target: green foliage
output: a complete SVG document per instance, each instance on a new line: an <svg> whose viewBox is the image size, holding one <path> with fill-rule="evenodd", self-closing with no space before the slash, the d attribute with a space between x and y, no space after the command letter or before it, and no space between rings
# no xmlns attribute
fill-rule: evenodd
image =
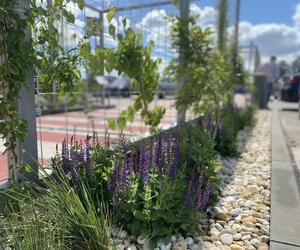
<svg viewBox="0 0 300 250"><path fill-rule="evenodd" d="M249 107L240 110L236 108L230 107L221 111L221 117L220 126L216 138L216 143L215 148L217 152L219 152L222 157L228 157L237 156L239 152L237 146L237 135L240 130L247 127L253 126L254 122L254 117L255 107Z"/></svg>
<svg viewBox="0 0 300 250"><path fill-rule="evenodd" d="M172 76L174 80L179 81L184 75L184 83L179 90L177 94L176 101L177 107L183 106L186 109L191 109L198 114L216 114L222 105L228 101L231 90L229 84L228 65L220 53L213 48L212 33L209 28L203 29L196 24L195 19L192 17L189 22L189 35L182 34L182 21L178 18L171 19L173 22L172 35L173 47L179 52L182 45L185 49L182 53L182 58L176 59L172 61L168 68L168 73ZM184 67L181 66L181 60L184 60Z"/></svg>
<svg viewBox="0 0 300 250"><path fill-rule="evenodd" d="M66 10L66 4L70 1L64 0L49 2L46 8L44 4L38 6L35 0L31 1L29 6L21 12L17 11L18 7L18 1L12 0L10 1L2 1L0 4L0 38L1 42L0 47L0 54L1 58L0 69L0 90L2 94L0 98L0 117L4 117L0 124L0 132L7 142L5 144L6 150L11 151L14 159L14 174L13 178L17 179L17 169L18 159L15 150L16 144L18 140L22 141L26 136L26 121L19 119L16 105L21 87L26 85L26 77L34 71L39 72L39 81L44 90L52 91L52 84L56 85L57 91L69 91L73 89L74 83L80 76L79 72L77 68L80 61L78 53L75 49L69 51L65 51L59 42L59 34L55 24L63 17L67 22L74 23L74 17L72 13ZM25 32L29 32L30 27L34 35L34 39L30 39ZM84 3L80 0L80 6Z"/></svg>
<svg viewBox="0 0 300 250"><path fill-rule="evenodd" d="M110 244L107 217L105 213L105 207L101 201L93 201L90 195L92 192L79 178L80 194L76 191L65 177L61 174L62 178L53 178L49 176L44 179L44 187L35 186L35 184L26 184L26 189L21 191L12 189L7 191L3 194L15 205L8 207L5 218L1 219L1 226L0 231L3 236L1 239L1 246L9 246L15 249L29 250L34 249L38 250L51 249L108 249ZM8 206L11 203L7 201Z"/></svg>
<svg viewBox="0 0 300 250"><path fill-rule="evenodd" d="M157 88L159 79L158 70L158 65L161 61L152 59L151 55L154 45L155 44L151 41L149 46L144 46L142 34L135 32L131 27L127 27L127 22L125 18L122 21L123 27L123 31L116 32L115 26L110 23L108 28L110 36L118 43L117 49L96 47L93 53L89 42L83 42L80 47L80 52L86 63L86 67L90 74L95 75L103 74L104 70L108 72L115 70L117 71L119 75L127 75L132 81L131 88L136 89L139 94L132 105L130 105L127 109L122 111L119 116L115 121L109 120L108 124L111 129L119 128L123 131L129 122L132 122L137 112L141 112L141 116L144 121L150 128L151 132L155 132L165 111L164 108L159 106L153 109L148 106L154 100L154 94ZM107 15L108 22L111 22L115 15L115 8L112 8Z"/></svg>

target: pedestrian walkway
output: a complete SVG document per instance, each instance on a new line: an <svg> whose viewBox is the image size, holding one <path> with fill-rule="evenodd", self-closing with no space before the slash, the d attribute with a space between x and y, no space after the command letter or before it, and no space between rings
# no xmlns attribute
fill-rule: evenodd
<svg viewBox="0 0 300 250"><path fill-rule="evenodd" d="M58 145L60 151L60 145L65 138L69 138L74 135L78 141L85 139L87 135L92 135L95 131L100 142L104 142L106 133L109 133L112 141L119 137L120 131L107 129L107 120L110 118L117 118L121 110L126 109L133 101L129 98L124 98L118 99L116 98L111 101L116 107L109 109L97 109L85 114L83 111L77 111L65 113L60 113L42 116L37 118L37 131L39 163L44 166L49 163L49 159L55 155L56 151L56 145ZM155 101L152 105L160 105L166 108L166 112L161 122L160 129L166 129L172 126L176 125L177 115L174 99L160 99ZM140 114L137 114L133 122L125 128L124 133L127 139L131 141L134 141L146 136L149 135L149 128L145 126L141 118ZM0 182L8 179L7 160L5 155L0 154ZM3 145L5 143L0 141L0 152L4 152L5 148ZM186 117L192 118L190 112Z"/></svg>
<svg viewBox="0 0 300 250"><path fill-rule="evenodd" d="M286 109L287 103L275 102L270 105L273 109L272 128L272 173L271 216L271 250L279 250L300 249L300 194L296 176L297 176L296 168L297 168L293 160L293 152L288 148L289 138L293 129L295 129L294 140L300 133L300 124L294 128L291 122L291 117L289 117L289 124L287 118L282 112ZM297 124L297 119L293 121ZM297 113L294 114L297 118Z"/></svg>

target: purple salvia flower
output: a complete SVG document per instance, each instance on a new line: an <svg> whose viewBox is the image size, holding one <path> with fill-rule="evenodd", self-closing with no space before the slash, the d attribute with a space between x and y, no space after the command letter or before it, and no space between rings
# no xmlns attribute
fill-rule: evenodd
<svg viewBox="0 0 300 250"><path fill-rule="evenodd" d="M210 178L207 182L205 190L203 195L202 202L202 207L205 207L207 204L209 200L210 190L211 192L210 183Z"/></svg>
<svg viewBox="0 0 300 250"><path fill-rule="evenodd" d="M147 154L146 147L143 145L141 149L140 154L139 169L142 182L142 183L144 186L148 184L149 180L148 165L147 158Z"/></svg>
<svg viewBox="0 0 300 250"><path fill-rule="evenodd" d="M198 179L198 181L196 193L195 208L197 210L199 210L201 206L201 200L202 196L201 193L203 181L204 175L204 169L203 171L202 169L201 174Z"/></svg>
<svg viewBox="0 0 300 250"><path fill-rule="evenodd" d="M174 148L174 156L173 161L171 165L170 174L171 179L175 179L175 177L176 177L179 164L180 150L179 132L180 131L177 131L175 143Z"/></svg>
<svg viewBox="0 0 300 250"><path fill-rule="evenodd" d="M66 139L65 138L62 144L62 149L61 156L62 162L62 166L61 166L64 173L67 173L68 171L68 166L69 156L68 147Z"/></svg>
<svg viewBox="0 0 300 250"><path fill-rule="evenodd" d="M115 192L113 198L113 211L116 212L118 211L119 207L119 199L118 194L119 193Z"/></svg>
<svg viewBox="0 0 300 250"><path fill-rule="evenodd" d="M80 142L79 160L81 163L84 163L84 151L82 143L82 139Z"/></svg>
<svg viewBox="0 0 300 250"><path fill-rule="evenodd" d="M203 117L199 116L197 121L198 123L199 128L202 129L202 118Z"/></svg>
<svg viewBox="0 0 300 250"><path fill-rule="evenodd" d="M153 161L153 137L150 138L150 142L149 157L149 165L153 166L152 165Z"/></svg>
<svg viewBox="0 0 300 250"><path fill-rule="evenodd" d="M120 139L119 146L121 150L124 150L126 145L126 140L124 136L123 135Z"/></svg>
<svg viewBox="0 0 300 250"><path fill-rule="evenodd" d="M195 169L194 167L190 178L190 180L188 186L188 188L185 195L184 200L184 206L186 209L189 205L191 200L191 195L193 186L194 186L195 173Z"/></svg>
<svg viewBox="0 0 300 250"><path fill-rule="evenodd" d="M112 175L110 179L108 181L108 190L111 191L116 190L116 189L118 185L119 170L118 163L118 162L116 158L115 163L112 170Z"/></svg>
<svg viewBox="0 0 300 250"><path fill-rule="evenodd" d="M91 169L90 165L91 159L90 148L89 141L86 141L85 154L84 164L85 166L87 175L90 175L91 173Z"/></svg>
<svg viewBox="0 0 300 250"><path fill-rule="evenodd" d="M128 170L128 161L127 156L123 159L122 174L121 172L120 185L120 189L122 190L125 186L127 182Z"/></svg>
<svg viewBox="0 0 300 250"><path fill-rule="evenodd" d="M162 169L162 162L163 164L162 159L163 150L162 147L162 135L161 130L158 137L157 149L156 156L156 165L161 171Z"/></svg>
<svg viewBox="0 0 300 250"><path fill-rule="evenodd" d="M211 127L211 116L209 113L206 117L206 118L205 124L206 132L210 134L211 130L210 131Z"/></svg>
<svg viewBox="0 0 300 250"><path fill-rule="evenodd" d="M75 183L77 178L77 168L78 154L74 148L72 148L71 151L72 166L71 167L71 178L73 183Z"/></svg>
<svg viewBox="0 0 300 250"><path fill-rule="evenodd" d="M166 160L169 164L171 160L171 150L172 152L171 147L172 143L171 139L169 140L167 140L166 143L167 143L166 148Z"/></svg>

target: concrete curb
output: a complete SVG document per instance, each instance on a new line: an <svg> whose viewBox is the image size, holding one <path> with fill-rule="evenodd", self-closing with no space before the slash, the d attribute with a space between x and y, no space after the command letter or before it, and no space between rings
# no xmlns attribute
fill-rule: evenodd
<svg viewBox="0 0 300 250"><path fill-rule="evenodd" d="M270 250L281 250L300 249L300 196L292 162L285 139L278 111L274 109L272 119L272 162L271 185L271 214L270 237Z"/></svg>

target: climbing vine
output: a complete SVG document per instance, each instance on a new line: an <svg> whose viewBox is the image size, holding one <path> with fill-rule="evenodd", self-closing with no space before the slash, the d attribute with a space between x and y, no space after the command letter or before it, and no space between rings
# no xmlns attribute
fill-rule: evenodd
<svg viewBox="0 0 300 250"><path fill-rule="evenodd" d="M187 34L183 33L182 20L178 17L170 17L172 24L172 46L179 53L181 47L183 46L182 55L181 59L177 58L171 61L171 62L167 69L168 74L170 74L175 81L179 81L184 76L184 83L178 91L176 98L176 105L192 110L197 114L217 114L222 104L227 100L230 89L228 81L228 65L221 54L213 47L212 32L209 28L202 28L196 24L196 17L190 17L189 22L189 31ZM181 65L183 60L184 68Z"/></svg>
<svg viewBox="0 0 300 250"><path fill-rule="evenodd" d="M108 124L111 129L115 129L117 126L122 132L127 124L133 121L135 116L139 112L141 112L141 116L145 124L149 126L151 132L156 132L161 119L165 113L165 109L161 105L151 109L148 105L153 101L156 89L157 89L159 80L158 67L160 60L154 60L151 56L154 45L153 41L150 42L149 46L144 46L142 34L136 32L130 27L127 24L126 18L123 18L122 23L123 30L117 32L115 26L111 24L111 20L115 17L115 10L113 7L107 15L107 19L109 23L108 30L111 37L117 41L117 49L111 48L96 48L94 53L91 52L91 47L88 41L81 45L81 53L87 64L93 66L97 61L108 73L115 69L119 75L126 75L132 80L131 88L136 89L139 94L132 105L131 105L125 110L121 111L117 119L110 119Z"/></svg>
<svg viewBox="0 0 300 250"><path fill-rule="evenodd" d="M14 162L13 166L9 166L13 168L13 179L17 179L17 173L18 157L15 149L18 142L26 139L27 125L25 119L19 119L19 115L17 109L17 101L19 97L20 89L27 84L26 78L30 72L36 76L38 71L40 83L45 90L49 90L49 86L56 85L58 90L68 91L72 89L75 81L80 75L77 67L80 61L79 54L73 49L66 52L59 42L59 32L56 26L57 20L66 20L67 22L74 23L74 16L67 8L68 0L59 0L47 1L47 5L41 1L38 5L36 0L30 1L30 6L26 9L22 9L18 4L18 0L2 0L0 4L0 90L1 94L0 99L0 114L1 118L0 127L0 133L5 142L6 151L11 152ZM83 6L83 1L79 0L78 5L82 10ZM32 31L34 40L27 36Z"/></svg>

